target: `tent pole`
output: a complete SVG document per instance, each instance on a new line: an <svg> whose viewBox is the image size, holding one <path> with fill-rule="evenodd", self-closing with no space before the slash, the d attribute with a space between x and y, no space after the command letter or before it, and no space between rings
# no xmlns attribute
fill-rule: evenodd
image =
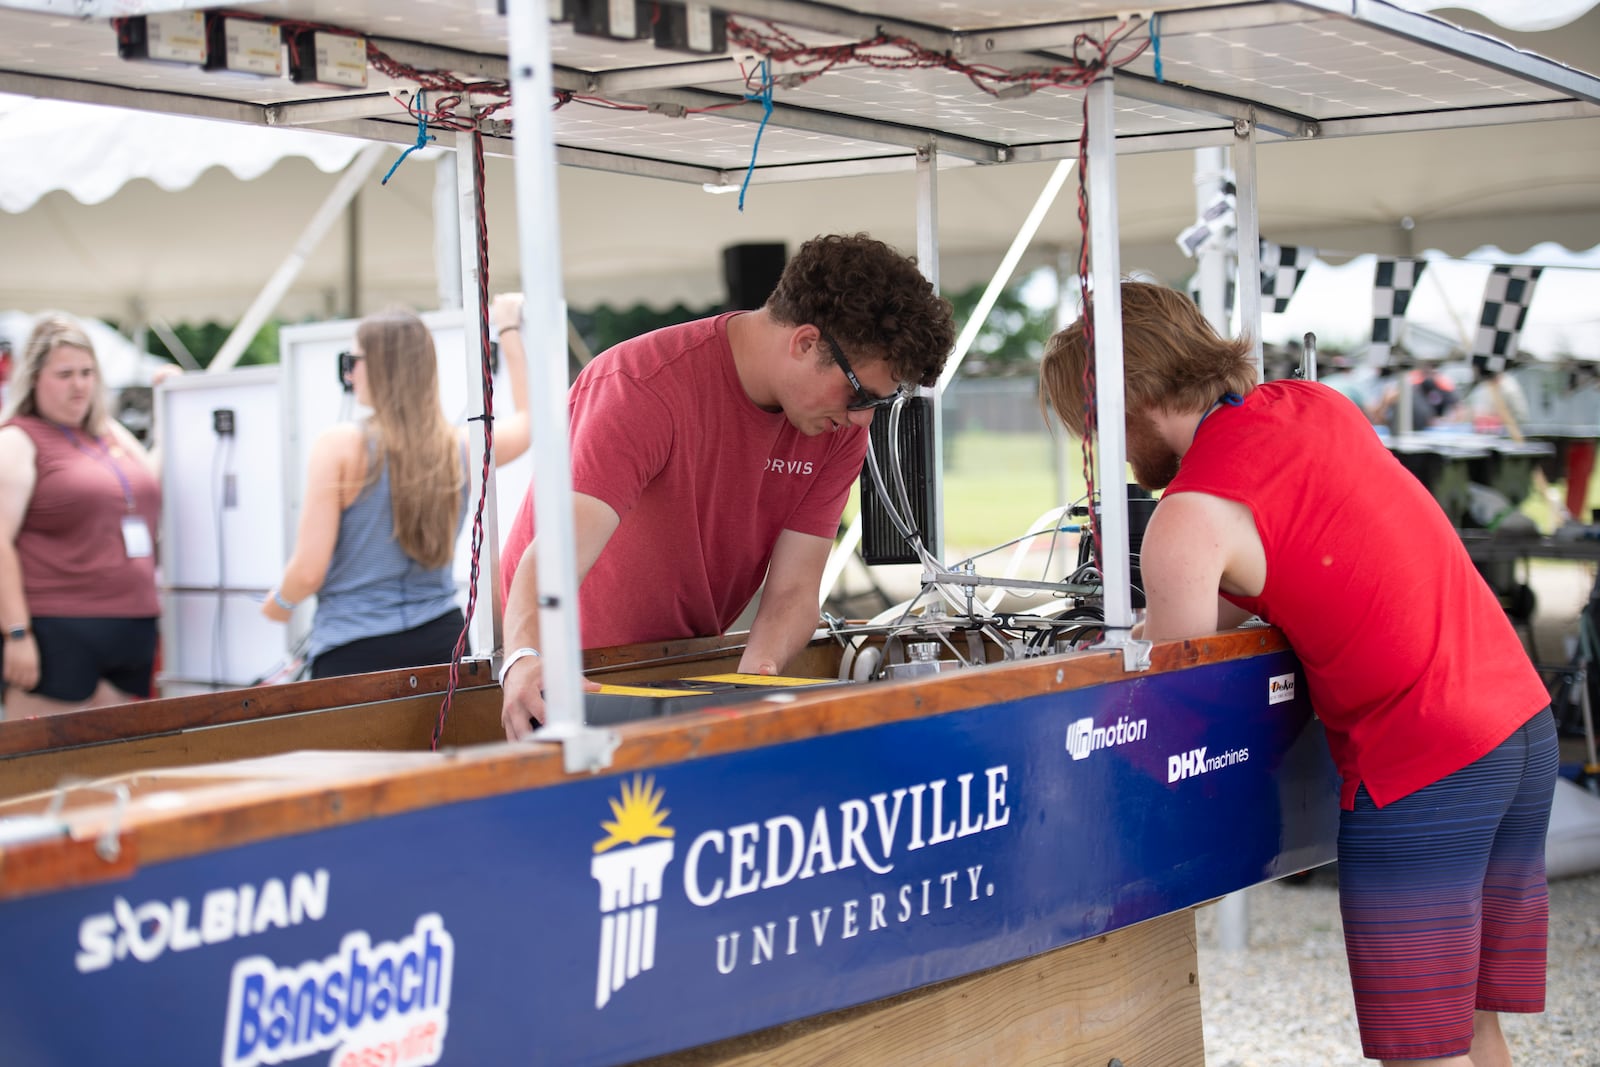
<svg viewBox="0 0 1600 1067"><path fill-rule="evenodd" d="M372 144L362 149L342 174L332 190L302 232L292 249L246 311L207 368L211 373L232 369L303 267L306 261L352 199L388 149L386 145Z"/></svg>
<svg viewBox="0 0 1600 1067"><path fill-rule="evenodd" d="M462 311L466 382L479 383L476 415L484 414L482 358L489 327L480 314L486 296L478 259L477 218L484 191L475 165L472 133L459 131L452 156L455 167L455 232L458 237L457 273L461 284L455 301ZM503 607L500 591L499 527L496 485L491 462L490 475L483 487L473 486L471 506L475 509L482 497L484 541L482 549L487 558L480 564L476 586L475 614L470 622L471 651L491 656L502 651ZM486 427L481 418L471 422L469 481L477 481L477 473L485 469Z"/></svg>
<svg viewBox="0 0 1600 1067"><path fill-rule="evenodd" d="M433 204L435 273L439 307L443 309L461 307L465 289L462 272L464 260L463 221L458 200L460 155L458 143L456 152L441 155L436 162Z"/></svg>
<svg viewBox="0 0 1600 1067"><path fill-rule="evenodd" d="M1203 315L1221 337L1231 333L1227 308L1228 246L1224 240L1210 240L1200 249L1197 259L1196 284L1199 306ZM1196 216L1201 217L1223 193L1228 180L1226 150L1218 146L1198 148L1193 152Z"/></svg>
<svg viewBox="0 0 1600 1067"><path fill-rule="evenodd" d="M1233 154L1236 188L1236 216L1238 240L1238 284L1241 334L1247 334L1252 339L1252 356L1258 380L1262 379L1263 359L1260 266L1260 242L1256 156L1256 128L1254 119L1235 119L1235 135Z"/></svg>

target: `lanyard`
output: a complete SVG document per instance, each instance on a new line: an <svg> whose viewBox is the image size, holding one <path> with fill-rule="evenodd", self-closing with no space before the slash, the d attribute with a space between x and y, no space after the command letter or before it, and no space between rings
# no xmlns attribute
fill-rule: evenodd
<svg viewBox="0 0 1600 1067"><path fill-rule="evenodd" d="M1196 427L1196 433L1200 424L1221 406L1225 404L1231 407L1238 407L1242 402L1242 398L1238 393L1226 392L1205 411L1197 422Z"/></svg>
<svg viewBox="0 0 1600 1067"><path fill-rule="evenodd" d="M54 424L78 450L99 460L110 469L116 477L124 497L128 512L133 514L136 509L133 489L130 481L117 462L109 446L97 437L88 438L98 446L99 452L93 451L85 446L81 438L70 428L58 424Z"/></svg>

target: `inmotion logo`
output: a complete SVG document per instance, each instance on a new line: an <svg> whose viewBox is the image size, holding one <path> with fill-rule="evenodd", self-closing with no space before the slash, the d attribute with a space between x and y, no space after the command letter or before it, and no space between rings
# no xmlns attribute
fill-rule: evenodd
<svg viewBox="0 0 1600 1067"><path fill-rule="evenodd" d="M1070 724L1067 731L1065 747L1074 760L1082 760L1095 750L1146 739L1148 728L1147 720L1130 720L1120 715L1115 725L1097 729L1092 717L1084 717Z"/></svg>

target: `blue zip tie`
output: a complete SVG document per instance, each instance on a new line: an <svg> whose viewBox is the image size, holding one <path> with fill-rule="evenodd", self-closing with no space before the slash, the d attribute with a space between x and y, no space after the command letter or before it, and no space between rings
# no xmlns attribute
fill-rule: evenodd
<svg viewBox="0 0 1600 1067"><path fill-rule="evenodd" d="M1151 16L1150 27L1150 35L1153 51L1153 70L1155 78L1158 83L1164 83L1161 53L1161 44L1159 30L1160 13L1156 13Z"/></svg>
<svg viewBox="0 0 1600 1067"><path fill-rule="evenodd" d="M425 104L425 89L417 93L414 104L411 109L418 119L418 132L416 142L404 150L388 170L380 184L386 185L399 166L412 152L425 147L429 142L434 141L435 137L427 133L427 114Z"/></svg>
<svg viewBox="0 0 1600 1067"><path fill-rule="evenodd" d="M764 59L758 67L762 78L762 90L757 94L746 96L746 100L759 99L763 106L764 113L753 142L751 159L741 186L738 201L738 210L742 213L748 186L753 175L762 134L773 112L772 95L772 81L769 74L768 62Z"/></svg>

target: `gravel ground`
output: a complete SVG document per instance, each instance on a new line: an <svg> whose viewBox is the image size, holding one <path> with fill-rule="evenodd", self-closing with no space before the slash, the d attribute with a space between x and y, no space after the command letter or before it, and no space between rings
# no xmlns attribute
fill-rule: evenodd
<svg viewBox="0 0 1600 1067"><path fill-rule="evenodd" d="M1273 883L1247 890L1250 948L1230 951L1217 947L1215 907L1201 908L1197 915L1203 1020L1207 1067L1370 1067L1361 1054L1345 960L1334 870L1324 867L1304 884ZM1551 883L1551 929L1546 1013L1539 1015L1504 1015L1501 1020L1517 1067L1600 1067L1600 876L1599 872Z"/></svg>

